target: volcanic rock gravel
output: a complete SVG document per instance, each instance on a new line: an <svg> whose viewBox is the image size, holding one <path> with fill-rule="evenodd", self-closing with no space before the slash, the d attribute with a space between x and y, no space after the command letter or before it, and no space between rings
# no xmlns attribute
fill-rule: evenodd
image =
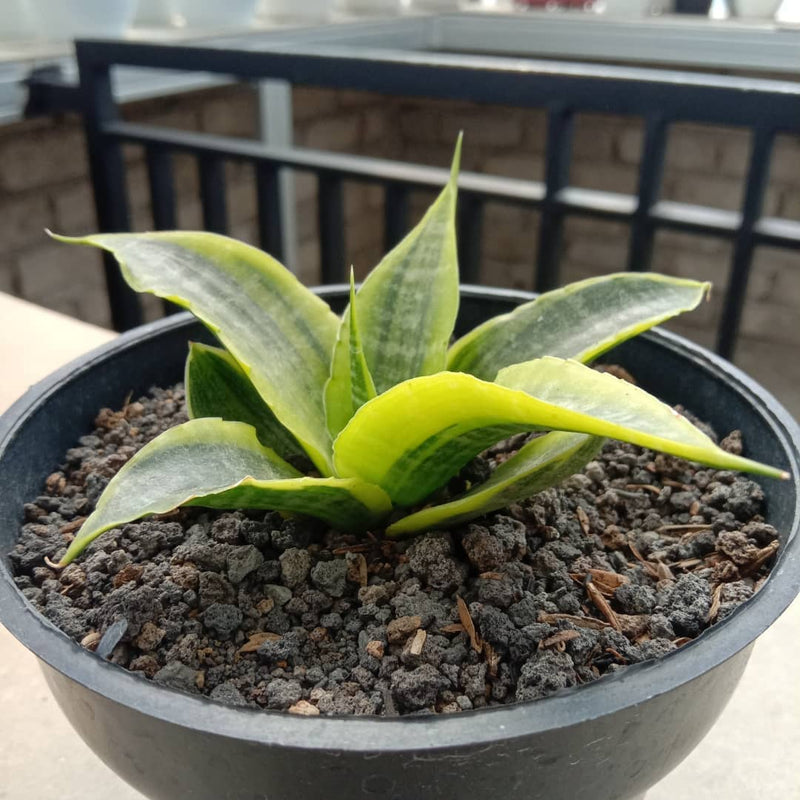
<svg viewBox="0 0 800 800"><path fill-rule="evenodd" d="M763 521L761 488L743 475L693 467L674 458L611 441L581 474L524 502L448 532L436 531L400 542L330 531L319 522L261 512L221 512L189 508L120 527L97 538L78 561L57 573L44 560L57 561L111 477L145 443L165 429L186 419L182 386L168 390L157 390L118 411L101 410L94 431L66 454L63 467L48 477L42 495L26 505L20 539L10 555L19 589L40 612L73 639L148 679L224 703L309 714L415 714L448 713L539 698L648 659L664 657L731 613L758 589L777 550L777 532ZM486 475L526 440L518 435L476 459L449 488ZM732 433L722 445L739 452L741 437Z"/></svg>

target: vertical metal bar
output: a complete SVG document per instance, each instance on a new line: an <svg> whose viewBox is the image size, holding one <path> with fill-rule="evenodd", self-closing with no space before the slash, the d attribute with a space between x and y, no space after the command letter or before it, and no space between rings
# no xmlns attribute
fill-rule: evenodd
<svg viewBox="0 0 800 800"><path fill-rule="evenodd" d="M203 222L205 230L226 235L228 228L225 185L225 164L221 158L208 156L201 156L198 160L200 175L200 185L203 216Z"/></svg>
<svg viewBox="0 0 800 800"><path fill-rule="evenodd" d="M151 145L146 148L146 159L149 181L151 205L154 228L158 230L171 230L177 228L175 208L175 196L172 155L167 149Z"/></svg>
<svg viewBox="0 0 800 800"><path fill-rule="evenodd" d="M148 174L153 225L156 230L174 230L177 226L174 181L172 154L166 149L153 145L146 147L146 159ZM171 315L183 309L166 299L161 302L163 310L166 315Z"/></svg>
<svg viewBox="0 0 800 800"><path fill-rule="evenodd" d="M111 86L109 64L89 63L78 49L81 100L84 114L84 122L95 205L99 227L102 232L125 232L130 230L130 214L128 202L125 167L121 144L104 133L104 125L117 120L118 114ZM135 292L125 283L115 259L109 253L104 253L104 270L112 324L116 330L123 331L141 324L142 318L141 306Z"/></svg>
<svg viewBox="0 0 800 800"><path fill-rule="evenodd" d="M279 261L283 262L285 257L284 230L282 223L282 211L281 194L282 182L278 168L271 164L260 163L256 164L256 182L259 236L261 247Z"/></svg>
<svg viewBox="0 0 800 800"><path fill-rule="evenodd" d="M482 236L484 201L482 197L462 192L459 197L458 222L458 250L460 281L467 283L480 284L480 272L482 249Z"/></svg>
<svg viewBox="0 0 800 800"><path fill-rule="evenodd" d="M541 219L536 270L534 278L534 286L537 291L547 291L559 285L559 266L563 226L563 212L557 204L558 194L568 183L574 120L573 110L560 105L550 109L548 119L546 176L545 174L546 189L541 208Z"/></svg>
<svg viewBox="0 0 800 800"><path fill-rule="evenodd" d="M264 143L275 146L291 147L293 143L293 89L288 81L271 79L259 82L259 117L261 138ZM294 175L291 169L278 169L280 211L279 216L281 226L282 262L292 270L296 270L298 244L297 234L296 184Z"/></svg>
<svg viewBox="0 0 800 800"><path fill-rule="evenodd" d="M406 185L395 182L388 182L385 187L384 210L384 251L388 253L408 232L409 206L409 190Z"/></svg>
<svg viewBox="0 0 800 800"><path fill-rule="evenodd" d="M343 281L345 276L345 253L343 191L342 181L339 176L324 172L319 174L318 187L318 206L321 262L321 278L323 285Z"/></svg>
<svg viewBox="0 0 800 800"><path fill-rule="evenodd" d="M668 124L662 116L647 118L643 149L639 171L638 202L631 224L631 230L627 269L633 271L645 271L650 269L654 242L655 228L650 213L652 208L658 200L660 195L666 148Z"/></svg>
<svg viewBox="0 0 800 800"><path fill-rule="evenodd" d="M741 222L735 238L731 272L725 296L717 342L717 352L724 357L729 359L733 357L737 336L745 301L754 248L753 229L761 213L765 191L769 178L770 157L774 138L774 130L760 126L755 129L743 205Z"/></svg>

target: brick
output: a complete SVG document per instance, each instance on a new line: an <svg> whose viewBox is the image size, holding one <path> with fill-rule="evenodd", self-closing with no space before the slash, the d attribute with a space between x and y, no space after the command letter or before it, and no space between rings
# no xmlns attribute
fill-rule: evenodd
<svg viewBox="0 0 800 800"><path fill-rule="evenodd" d="M672 200L730 210L737 210L741 207L743 194L743 187L740 180L716 175L696 175L684 174L673 182L665 182L663 196Z"/></svg>
<svg viewBox="0 0 800 800"><path fill-rule="evenodd" d="M122 115L125 119L157 126L175 129L195 131L201 127L199 108L202 97L195 97L188 103L188 96L173 98L164 98L159 102L151 102L122 106Z"/></svg>
<svg viewBox="0 0 800 800"><path fill-rule="evenodd" d="M241 220L231 223L230 234L232 237L245 243L258 247L260 246L257 221L253 218L248 220Z"/></svg>
<svg viewBox="0 0 800 800"><path fill-rule="evenodd" d="M464 131L465 151L474 146L487 145L493 147L511 147L521 144L523 132L521 111L512 109L488 106L479 110L444 115L442 119L441 142L453 146L460 131Z"/></svg>
<svg viewBox="0 0 800 800"><path fill-rule="evenodd" d="M369 212L353 220L347 220L345 240L349 261L351 253L382 246L383 238L383 221L382 216L374 212Z"/></svg>
<svg viewBox="0 0 800 800"><path fill-rule="evenodd" d="M776 138L772 155L771 165L773 180L795 186L800 182L800 136L781 135Z"/></svg>
<svg viewBox="0 0 800 800"><path fill-rule="evenodd" d="M294 87L292 95L293 118L296 123L315 117L326 115L336 110L338 103L337 93L332 90L313 87Z"/></svg>
<svg viewBox="0 0 800 800"><path fill-rule="evenodd" d="M385 139L389 131L388 114L386 109L378 107L367 109L363 115L363 136L364 142L374 142Z"/></svg>
<svg viewBox="0 0 800 800"><path fill-rule="evenodd" d="M796 221L800 221L800 190L783 190L779 210L779 215L785 218L791 219Z"/></svg>
<svg viewBox="0 0 800 800"><path fill-rule="evenodd" d="M41 244L47 241L44 229L52 226L53 221L49 205L45 193L35 193L0 201L0 239L4 253L8 253L28 246Z"/></svg>
<svg viewBox="0 0 800 800"><path fill-rule="evenodd" d="M315 119L307 124L304 131L299 132L298 142L308 148L339 151L353 150L359 142L361 133L361 123L357 114L348 114L340 116Z"/></svg>
<svg viewBox="0 0 800 800"><path fill-rule="evenodd" d="M4 137L0 143L0 188L12 191L40 188L59 182L82 177L87 174L88 168L84 140L81 130L73 124L54 123L51 129L27 136L23 128L16 137Z"/></svg>
<svg viewBox="0 0 800 800"><path fill-rule="evenodd" d="M666 230L660 230L656 236L657 248L673 248L677 250L685 250L699 254L715 254L720 253L731 254L729 242L718 238Z"/></svg>
<svg viewBox="0 0 800 800"><path fill-rule="evenodd" d="M238 224L255 220L257 216L255 175L253 169L246 164L230 163L226 165L226 180L228 217L232 227Z"/></svg>
<svg viewBox="0 0 800 800"><path fill-rule="evenodd" d="M201 230L203 226L202 208L200 198L196 197L186 200L179 205L177 209L177 221L179 229L190 230Z"/></svg>
<svg viewBox="0 0 800 800"><path fill-rule="evenodd" d="M544 157L540 154L529 154L515 153L489 156L484 162L482 171L495 175L511 177L527 180L535 180L540 181L544 179Z"/></svg>
<svg viewBox="0 0 800 800"><path fill-rule="evenodd" d="M770 292L767 298L761 297L757 299L766 299L779 305L797 305L800 298L800 252L778 248L760 247L755 252L753 274L765 273L770 276L771 280Z"/></svg>
<svg viewBox="0 0 800 800"><path fill-rule="evenodd" d="M22 296L33 302L96 324L106 326L110 325L110 316L100 254L93 249L49 243L27 251L20 255L17 262Z"/></svg>
<svg viewBox="0 0 800 800"><path fill-rule="evenodd" d="M495 259L485 256L481 261L481 283L490 286L528 290L532 288L534 271L532 262L510 261Z"/></svg>
<svg viewBox="0 0 800 800"><path fill-rule="evenodd" d="M497 224L484 228L483 253L487 258L502 259L525 262L531 265L534 263L536 248L536 239L535 232L530 230L511 225Z"/></svg>
<svg viewBox="0 0 800 800"><path fill-rule="evenodd" d="M610 122L597 119L595 115L581 115L576 118L572 147L572 157L577 160L610 161L614 152L615 142L622 127L619 121Z"/></svg>
<svg viewBox="0 0 800 800"><path fill-rule="evenodd" d="M666 170L691 171L698 171L706 173L713 172L717 161L719 129L708 129L700 126L690 125L673 126L668 135L666 159Z"/></svg>
<svg viewBox="0 0 800 800"><path fill-rule="evenodd" d="M297 237L299 242L316 241L319 234L317 205L316 198L301 201L296 204L296 223Z"/></svg>
<svg viewBox="0 0 800 800"><path fill-rule="evenodd" d="M428 108L406 111L401 114L399 122L400 131L405 141L436 144L444 139L444 114L439 110Z"/></svg>
<svg viewBox="0 0 800 800"><path fill-rule="evenodd" d="M88 181L84 180L56 187L53 191L52 197L54 216L54 227L58 232L71 235L84 234L97 229L97 223L92 188Z"/></svg>
<svg viewBox="0 0 800 800"><path fill-rule="evenodd" d="M772 303L751 302L746 304L743 312L741 329L744 334L757 339L782 342L800 345L800 308L776 305Z"/></svg>
<svg viewBox="0 0 800 800"><path fill-rule="evenodd" d="M629 127L622 131L617 139L616 146L616 156L622 163L636 165L640 164L644 140L644 129L640 126L638 127Z"/></svg>
<svg viewBox="0 0 800 800"><path fill-rule="evenodd" d="M724 175L741 178L746 176L749 166L749 161L752 142L752 136L748 130L725 129L720 131L718 142L719 150L719 171Z"/></svg>
<svg viewBox="0 0 800 800"><path fill-rule="evenodd" d="M522 146L527 149L537 153L544 153L546 149L547 131L547 115L543 109L525 109L521 111L521 122L523 134Z"/></svg>
<svg viewBox="0 0 800 800"><path fill-rule="evenodd" d="M335 92L335 96L338 106L342 108L356 108L388 101L386 97L374 92L350 90L339 90Z"/></svg>
<svg viewBox="0 0 800 800"><path fill-rule="evenodd" d="M631 194L635 192L638 184L638 170L631 166L624 164L602 163L585 162L573 162L570 172L570 181L572 185L587 188L603 190L620 193Z"/></svg>
<svg viewBox="0 0 800 800"><path fill-rule="evenodd" d="M628 239L601 239L593 238L591 239L580 239L570 242L566 248L565 256L569 261L579 264L591 265L598 271L594 274L601 274L607 272L623 271L626 267L628 246Z"/></svg>
<svg viewBox="0 0 800 800"><path fill-rule="evenodd" d="M257 95L254 89L241 87L229 90L227 95L207 102L200 111L201 126L203 131L220 135L240 137L255 137L258 133Z"/></svg>

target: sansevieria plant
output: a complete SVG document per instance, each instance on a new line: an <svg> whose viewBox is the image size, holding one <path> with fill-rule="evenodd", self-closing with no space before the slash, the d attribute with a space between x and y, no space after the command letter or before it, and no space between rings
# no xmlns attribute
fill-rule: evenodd
<svg viewBox="0 0 800 800"><path fill-rule="evenodd" d="M342 531L384 528L389 537L451 525L493 511L559 482L585 465L608 436L713 466L784 478L782 471L726 452L677 412L634 385L584 365L617 344L702 302L710 285L652 274L627 273L586 280L551 292L483 324L450 346L459 300L455 221L460 140L448 183L416 228L376 266L356 292L351 278L350 303L341 318L267 253L226 237L200 232L96 235L70 241L97 246L114 254L129 285L187 307L216 335L223 348L191 344L185 376L189 421L166 431L135 454L111 480L59 565L69 564L94 538L117 525L182 506L259 509L311 515ZM494 470L489 479L454 498L439 491L477 454L502 439L524 431L545 431ZM304 461L314 466L306 475L290 464Z"/></svg>

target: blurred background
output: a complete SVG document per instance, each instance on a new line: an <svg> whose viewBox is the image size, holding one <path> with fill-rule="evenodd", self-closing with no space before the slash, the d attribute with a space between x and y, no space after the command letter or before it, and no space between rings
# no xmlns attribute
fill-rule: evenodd
<svg viewBox="0 0 800 800"><path fill-rule="evenodd" d="M486 31L500 15L516 15L527 56L670 68L796 81L800 75L800 0L360 0L5 0L0 18L0 290L100 326L111 324L101 263L97 254L48 242L43 228L76 235L98 228L81 121L77 114L44 105L28 92L26 80L43 72L75 80L72 38L103 37L145 42L194 42L255 48L262 37L309 28L445 13L485 19ZM542 181L545 174L546 111L298 86L222 82L218 77L140 73L118 85L117 93L125 119L181 129L445 166L458 130L465 130L464 169ZM754 255L736 360L800 413L796 387L800 384L800 252L759 246ZM746 129L675 123L670 129L660 197L730 211L740 210L752 136ZM643 146L643 120L599 114L576 115L569 185L635 195ZM730 269L732 241L662 229L655 238L652 268L666 273L711 280L716 287L710 303L672 327L711 346ZM479 279L489 285L532 288L539 212L490 203L486 204ZM570 216L563 231L562 282L626 268L627 224ZM309 285L321 281L316 179L311 172L284 178L285 262ZM345 256L361 276L377 262L383 246L383 194L380 187L344 182ZM780 134L775 141L763 215L800 221L800 139ZM257 243L256 181L249 165L225 163L229 229L233 236ZM176 222L184 229L203 226L196 160L178 154L175 159ZM124 146L133 230L153 228L146 166L142 148ZM431 196L419 191L411 199L412 218L427 205ZM492 41L491 52L515 56L519 43L505 53L502 42ZM150 318L162 312L153 302L145 311ZM664 44L659 55L650 48L657 40Z"/></svg>

